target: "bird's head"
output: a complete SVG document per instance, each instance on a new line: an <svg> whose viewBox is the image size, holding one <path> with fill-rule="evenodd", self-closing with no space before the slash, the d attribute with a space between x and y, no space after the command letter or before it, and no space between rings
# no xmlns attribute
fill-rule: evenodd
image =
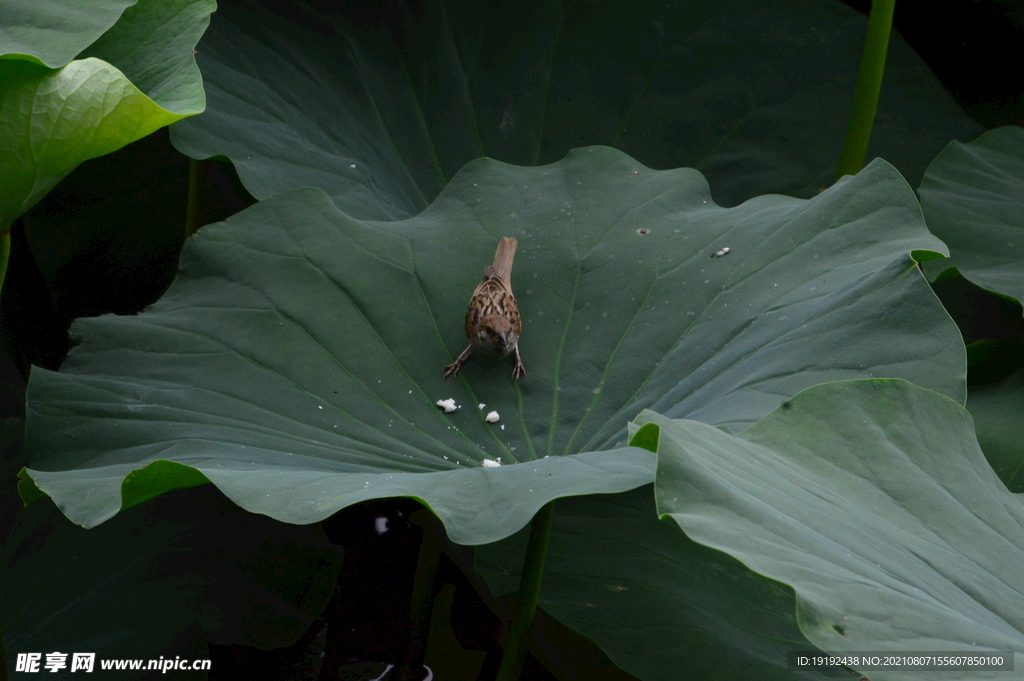
<svg viewBox="0 0 1024 681"><path fill-rule="evenodd" d="M516 348L518 337L511 322L505 317L496 315L484 318L480 324L472 344L479 350L486 353L499 356L506 356Z"/></svg>

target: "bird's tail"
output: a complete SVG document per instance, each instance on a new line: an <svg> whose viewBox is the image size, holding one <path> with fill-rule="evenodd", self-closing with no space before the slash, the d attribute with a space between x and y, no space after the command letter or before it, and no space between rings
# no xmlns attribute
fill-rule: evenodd
<svg viewBox="0 0 1024 681"><path fill-rule="evenodd" d="M500 241L496 250L493 268L498 275L510 286L511 274L514 258L517 246L517 239L504 236Z"/></svg>

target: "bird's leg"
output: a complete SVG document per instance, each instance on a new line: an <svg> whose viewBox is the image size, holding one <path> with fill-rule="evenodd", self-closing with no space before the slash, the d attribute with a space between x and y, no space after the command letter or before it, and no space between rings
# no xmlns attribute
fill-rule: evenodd
<svg viewBox="0 0 1024 681"><path fill-rule="evenodd" d="M472 358L473 350L473 346L469 345L459 356L454 363L444 367L444 379L446 380L448 377L457 375L462 366Z"/></svg>
<svg viewBox="0 0 1024 681"><path fill-rule="evenodd" d="M513 353L513 370L512 374L513 382L517 382L520 377L526 373L525 369L520 357L518 348L517 346Z"/></svg>

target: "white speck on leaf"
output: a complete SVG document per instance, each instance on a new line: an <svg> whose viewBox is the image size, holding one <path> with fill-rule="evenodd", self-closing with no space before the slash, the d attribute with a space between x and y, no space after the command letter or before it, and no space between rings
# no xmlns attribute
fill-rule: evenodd
<svg viewBox="0 0 1024 681"><path fill-rule="evenodd" d="M492 423L496 423L500 418L500 414L496 411L492 411L487 414L485 418L487 422Z"/></svg>
<svg viewBox="0 0 1024 681"><path fill-rule="evenodd" d="M444 410L445 413L450 413L456 411L457 407L454 398L450 398L446 400L438 400L436 403L437 406Z"/></svg>

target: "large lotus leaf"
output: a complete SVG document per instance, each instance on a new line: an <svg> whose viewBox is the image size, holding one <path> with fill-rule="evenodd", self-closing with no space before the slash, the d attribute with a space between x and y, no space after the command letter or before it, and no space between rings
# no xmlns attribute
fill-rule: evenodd
<svg viewBox="0 0 1024 681"><path fill-rule="evenodd" d="M487 159L470 164L421 216L399 223L360 222L345 215L318 189L296 190L262 202L221 224L203 229L182 253L182 274L163 298L141 315L80 320L73 332L83 339L59 373L35 369L28 390L27 443L38 454L28 474L75 522L94 526L126 506L175 487L210 480L244 508L290 522L309 524L363 499L404 495L421 499L442 519L455 542L492 542L521 528L545 501L565 495L621 491L652 481L653 453L625 447L626 422L646 406L740 429L808 385L839 378L900 375L963 401L964 352L958 333L906 253L943 246L923 228L913 193L892 167L881 161L812 200L768 196L729 210L713 205L705 180L695 170L651 171L615 149L583 149L550 166L523 169ZM514 387L509 362L472 361L454 381L442 382L441 371L464 347L463 316L470 295L503 234L520 239L513 280L523 318L522 352L528 374ZM463 409L449 416L439 411L434 401L453 396ZM489 410L499 411L501 424L484 421ZM482 468L485 458L507 465Z"/></svg>
<svg viewBox="0 0 1024 681"><path fill-rule="evenodd" d="M673 421L647 411L636 420L661 425L656 496L659 513L672 517L691 539L730 554L755 571L791 586L796 591L799 625L809 640L824 651L1024 651L1024 576L1019 569L1024 556L1024 505L998 479L978 446L970 416L960 403L901 380L866 380L826 384L807 389L737 437L696 421ZM861 671L874 680L935 679L934 671ZM1006 671L944 673L949 679L1006 679Z"/></svg>
<svg viewBox="0 0 1024 681"><path fill-rule="evenodd" d="M208 643L239 644L267 649L293 644L322 612L333 590L342 562L341 550L328 542L320 526L296 527L242 511L211 487L180 491L130 510L101 527L88 531L67 521L50 503L40 503L23 510L16 530L0 552L0 579L6 587L0 605L0 618L8 652L93 651L101 658L209 657Z"/></svg>
<svg viewBox="0 0 1024 681"><path fill-rule="evenodd" d="M223 1L198 49L211 103L206 114L173 127L174 145L195 158L229 157L249 191L259 199L302 186L320 186L349 214L358 218L397 219L419 213L464 164L483 155L522 166L557 161L573 148L596 144L615 146L653 168L695 167L708 177L718 204L731 205L770 191L811 198L832 182L846 129L866 28L866 18L838 0L733 1L712 3L531 0L510 4L457 0L378 4L347 3L332 14L294 3ZM932 73L899 36L893 36L869 155L887 158L915 185L927 164L949 139L966 139L982 130L956 106Z"/></svg>
<svg viewBox="0 0 1024 681"><path fill-rule="evenodd" d="M968 145L953 141L939 154L928 168L919 188L922 208L930 230L945 241L950 248L951 258L931 263L929 274L933 276L955 266L963 276L977 285L1024 302L1024 129L1010 126L989 131Z"/></svg>
<svg viewBox="0 0 1024 681"><path fill-rule="evenodd" d="M619 667L646 681L677 681L683 668L687 679L818 679L824 676L815 670L787 671L787 651L815 649L797 626L796 601L791 589L749 570L732 557L682 537L674 524L658 519L651 485L622 493L561 499L557 502L543 578L540 606L560 621L594 640ZM519 584L527 533L521 532L500 542L475 547L476 564L495 595L515 592Z"/></svg>
<svg viewBox="0 0 1024 681"><path fill-rule="evenodd" d="M135 4L139 0L77 0L71 3L54 0L5 0L0 18L0 53L6 58L23 58L39 64L55 68L65 65L118 21L125 9Z"/></svg>
<svg viewBox="0 0 1024 681"><path fill-rule="evenodd" d="M1020 418L1024 411L1024 370L1018 370L997 384L970 387L966 406L974 421L979 443L993 469L1008 488L1016 492L1024 492L1024 440L1021 436Z"/></svg>
<svg viewBox="0 0 1024 681"><path fill-rule="evenodd" d="M187 4L170 0L163 0L132 8L80 58L54 70L25 59L0 59L0 177L0 231L21 215L82 161L113 151L164 126L204 110L205 103L202 82L191 51L204 30L215 5L214 0L195 0Z"/></svg>

